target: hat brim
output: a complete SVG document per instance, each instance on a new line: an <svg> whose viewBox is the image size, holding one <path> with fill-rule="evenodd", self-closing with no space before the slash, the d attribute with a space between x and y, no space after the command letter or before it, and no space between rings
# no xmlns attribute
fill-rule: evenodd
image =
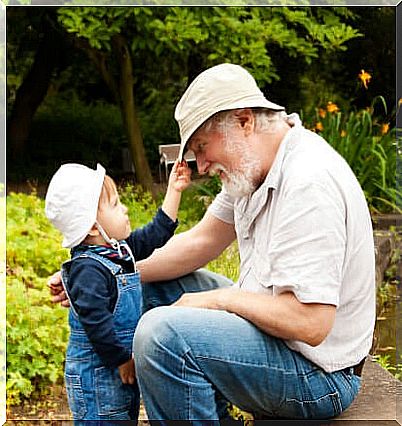
<svg viewBox="0 0 402 426"><path fill-rule="evenodd" d="M283 111L286 109L279 105L269 101L267 99L259 97L259 100L253 99L245 100L233 102L232 104L226 105L224 109L220 109L212 110L200 117L194 122L192 127L185 132L185 134L181 135L181 144L179 152L178 159L180 162L183 161L184 155L186 151L187 144L193 135L207 120L216 114L220 112L232 110L236 109L251 108L264 108L276 111Z"/></svg>

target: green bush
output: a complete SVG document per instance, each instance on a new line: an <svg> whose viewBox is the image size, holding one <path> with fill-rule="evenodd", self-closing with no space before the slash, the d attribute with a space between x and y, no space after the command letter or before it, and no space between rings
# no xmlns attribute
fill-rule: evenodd
<svg viewBox="0 0 402 426"><path fill-rule="evenodd" d="M44 393L49 384L62 381L64 354L68 337L67 310L51 304L46 282L49 275L59 269L60 265L68 256L68 251L61 248L61 236L46 219L44 213L44 202L34 194L29 195L19 194L12 194L7 197L7 318L7 401L10 405L20 403L21 399L30 397L32 393L39 392Z"/></svg>
<svg viewBox="0 0 402 426"><path fill-rule="evenodd" d="M329 102L326 108L321 108L316 111L315 121L307 120L311 128L320 133L326 141L334 147L346 160L354 172L365 194L370 209L372 213L402 212L401 207L401 193L396 186L397 141L395 128L390 128L390 123L379 123L373 114L374 104L379 102L383 105L386 113L386 107L383 98L378 97L371 107L356 112L352 111L348 113L341 112L335 104Z"/></svg>
<svg viewBox="0 0 402 426"><path fill-rule="evenodd" d="M68 256L68 250L61 248L61 236L59 232L55 230L45 216L44 211L44 201L36 196L35 192L29 195L12 193L7 198L7 262L8 272L14 274L22 274L31 276L47 277L53 273Z"/></svg>
<svg viewBox="0 0 402 426"><path fill-rule="evenodd" d="M60 307L50 306L49 295L46 285L46 278L39 278L31 279L27 283L21 276L17 275L7 278L7 401L9 405L19 404L22 398L28 398L34 393L40 393L45 394L50 383L62 382L65 349L68 336L67 317L67 310Z"/></svg>

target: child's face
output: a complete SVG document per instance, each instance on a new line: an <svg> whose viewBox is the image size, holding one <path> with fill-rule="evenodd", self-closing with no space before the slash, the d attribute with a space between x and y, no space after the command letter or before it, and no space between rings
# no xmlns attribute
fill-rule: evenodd
<svg viewBox="0 0 402 426"><path fill-rule="evenodd" d="M128 208L121 203L117 192L114 190L109 198L100 202L97 216L97 220L103 228L109 237L118 240L126 239L131 233L131 225L127 214Z"/></svg>

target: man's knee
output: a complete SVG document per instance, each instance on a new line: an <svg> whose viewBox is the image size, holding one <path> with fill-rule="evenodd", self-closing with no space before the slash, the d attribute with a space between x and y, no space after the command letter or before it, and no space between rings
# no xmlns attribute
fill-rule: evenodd
<svg viewBox="0 0 402 426"><path fill-rule="evenodd" d="M166 306L162 306L153 309L145 313L140 320L134 335L133 350L135 360L138 367L142 363L171 351L183 351L184 342L180 335L180 331L177 326L180 322L181 312L182 308L178 308Z"/></svg>

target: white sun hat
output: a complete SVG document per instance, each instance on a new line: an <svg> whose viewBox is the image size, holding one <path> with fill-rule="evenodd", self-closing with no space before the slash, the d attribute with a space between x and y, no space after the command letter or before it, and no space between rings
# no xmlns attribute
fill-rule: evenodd
<svg viewBox="0 0 402 426"><path fill-rule="evenodd" d="M71 163L62 165L55 174L50 183L47 191L45 203L45 212L47 217L59 231L61 231L64 237L62 244L63 247L71 248L79 244L85 238L92 227L95 223L97 216L98 205L105 174L105 170L99 163L96 170L92 169L80 164Z"/></svg>
<svg viewBox="0 0 402 426"><path fill-rule="evenodd" d="M246 70L238 65L228 63L224 63L208 69L197 76L184 93L176 107L175 112L175 118L178 123L181 137L181 145L179 155L179 161L182 160L186 145L193 133L208 119L218 112L228 110L242 108L255 108L260 107L280 111L285 108L267 100L264 95L258 87L252 75Z"/></svg>

